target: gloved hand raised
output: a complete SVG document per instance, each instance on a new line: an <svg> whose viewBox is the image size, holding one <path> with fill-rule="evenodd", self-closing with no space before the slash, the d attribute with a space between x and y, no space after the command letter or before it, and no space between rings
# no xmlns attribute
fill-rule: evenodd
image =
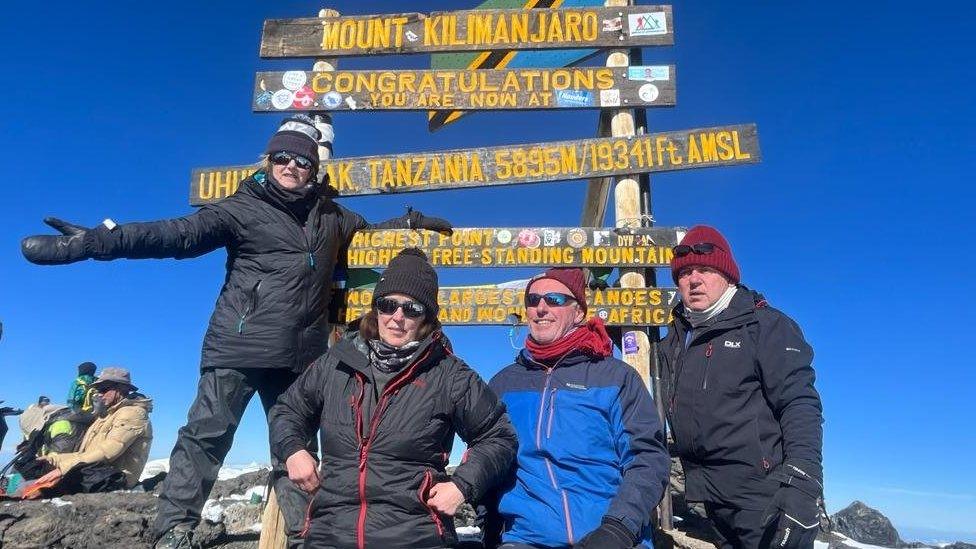
<svg viewBox="0 0 976 549"><path fill-rule="evenodd" d="M426 216L418 211L408 207L406 216L409 228L414 229L425 229L438 232L442 234L449 235L453 234L453 228L451 223L441 218Z"/></svg>
<svg viewBox="0 0 976 549"><path fill-rule="evenodd" d="M763 524L775 530L770 547L774 549L803 549L812 548L820 526L820 502L823 490L821 480L816 476L820 468L815 465L800 461L787 460L778 471L772 474L780 481L780 486L763 515Z"/></svg>
<svg viewBox="0 0 976 549"><path fill-rule="evenodd" d="M573 545L573 549L631 549L636 545L636 540L630 530L617 520L612 518L604 517L600 526Z"/></svg>
<svg viewBox="0 0 976 549"><path fill-rule="evenodd" d="M27 237L22 240L22 252L25 258L32 263L44 265L67 264L89 258L84 249L84 242L85 236L90 229L52 217L46 217L43 222L62 233L58 236L48 235L36 235Z"/></svg>

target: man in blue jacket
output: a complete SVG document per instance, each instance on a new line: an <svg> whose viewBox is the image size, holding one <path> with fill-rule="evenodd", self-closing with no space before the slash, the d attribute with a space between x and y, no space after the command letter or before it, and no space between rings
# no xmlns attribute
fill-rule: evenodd
<svg viewBox="0 0 976 549"><path fill-rule="evenodd" d="M586 321L586 276L581 269L552 268L530 280L524 295L530 335L515 362L498 373L489 384L506 405L520 441L511 479L487 506L486 541L490 546L500 542L503 549L546 548L601 549L627 549L651 546L651 516L668 483L670 463L661 426L651 395L640 376L624 362L612 357L612 344L600 319Z"/></svg>

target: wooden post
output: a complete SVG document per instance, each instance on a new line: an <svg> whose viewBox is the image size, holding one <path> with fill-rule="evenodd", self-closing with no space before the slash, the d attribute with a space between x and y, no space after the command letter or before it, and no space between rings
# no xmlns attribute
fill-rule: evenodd
<svg viewBox="0 0 976 549"><path fill-rule="evenodd" d="M278 505L276 495L272 487L269 487L265 509L262 518L262 527L259 542L258 549L287 549L288 543L286 525ZM328 113L311 113L315 121L315 125L322 134L322 140L319 144L319 155L321 160L326 160L332 158L332 150L331 143L333 139L332 118ZM314 71L334 71L336 62L334 59L317 59L312 67ZM338 11L326 8L320 10L318 17L339 17ZM328 142L330 146L325 146L323 142Z"/></svg>

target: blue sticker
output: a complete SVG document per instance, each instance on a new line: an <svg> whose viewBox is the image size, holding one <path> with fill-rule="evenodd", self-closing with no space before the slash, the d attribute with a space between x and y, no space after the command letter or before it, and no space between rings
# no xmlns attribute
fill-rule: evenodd
<svg viewBox="0 0 976 549"><path fill-rule="evenodd" d="M638 348L637 336L635 332L626 332L623 336L622 347L623 345L623 354L635 354L638 352L639 346Z"/></svg>
<svg viewBox="0 0 976 549"><path fill-rule="evenodd" d="M342 102L342 98L339 93L334 91L330 91L322 97L322 102L324 106L330 109L334 109L338 107Z"/></svg>
<svg viewBox="0 0 976 549"><path fill-rule="evenodd" d="M556 92L556 105L563 107L585 107L594 105L594 93L582 90L564 90Z"/></svg>
<svg viewBox="0 0 976 549"><path fill-rule="evenodd" d="M270 105L272 100L272 93L268 91L264 91L259 95L255 99L256 105L262 107L266 107Z"/></svg>
<svg viewBox="0 0 976 549"><path fill-rule="evenodd" d="M665 81L670 80L670 66L632 66L628 68L628 79L642 81Z"/></svg>

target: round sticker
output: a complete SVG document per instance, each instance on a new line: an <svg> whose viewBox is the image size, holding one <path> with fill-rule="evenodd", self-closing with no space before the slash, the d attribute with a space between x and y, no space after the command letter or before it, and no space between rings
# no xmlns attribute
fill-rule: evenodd
<svg viewBox="0 0 976 549"><path fill-rule="evenodd" d="M605 321L609 318L609 311L606 309L599 309L597 312L597 316L601 319Z"/></svg>
<svg viewBox="0 0 976 549"><path fill-rule="evenodd" d="M518 233L518 244L523 247L530 248L535 248L539 247L541 243L541 239L538 233L529 229L524 229Z"/></svg>
<svg viewBox="0 0 976 549"><path fill-rule="evenodd" d="M304 86L295 92L294 95L293 106L296 108L310 108L314 102L315 94L309 86Z"/></svg>
<svg viewBox="0 0 976 549"><path fill-rule="evenodd" d="M640 98L645 102L649 103L653 102L657 99L659 95L659 91L657 87L653 84L644 84L639 88L638 93Z"/></svg>
<svg viewBox="0 0 976 549"><path fill-rule="evenodd" d="M587 240L585 231L578 228L573 228L568 231L567 236L567 242L571 248L580 248L585 245Z"/></svg>
<svg viewBox="0 0 976 549"><path fill-rule="evenodd" d="M505 245L510 243L512 239L512 235L510 231L506 229L502 229L497 232L496 237L497 241L501 244Z"/></svg>
<svg viewBox="0 0 976 549"><path fill-rule="evenodd" d="M298 90L306 84L307 78L305 71L286 71L282 77L282 83L285 88L292 91Z"/></svg>
<svg viewBox="0 0 976 549"><path fill-rule="evenodd" d="M334 91L330 91L323 96L322 100L323 106L324 106L330 109L334 109L338 107L342 101L342 97L339 93Z"/></svg>
<svg viewBox="0 0 976 549"><path fill-rule="evenodd" d="M272 97L272 105L279 110L285 110L292 106L294 95L293 91L285 90L277 90Z"/></svg>

